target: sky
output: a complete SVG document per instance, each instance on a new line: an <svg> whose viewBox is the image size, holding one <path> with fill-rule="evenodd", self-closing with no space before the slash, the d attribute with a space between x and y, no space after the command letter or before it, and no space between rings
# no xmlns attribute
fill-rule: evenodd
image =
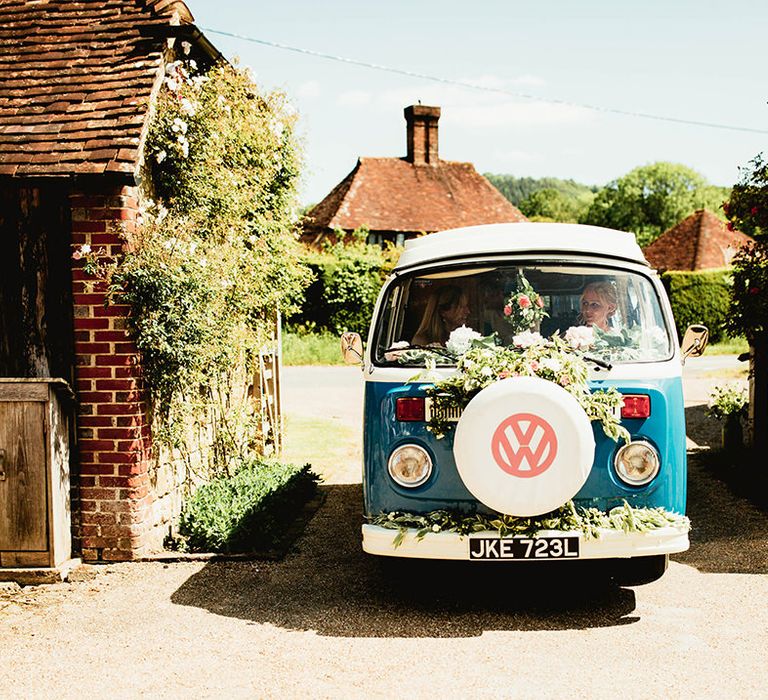
<svg viewBox="0 0 768 700"><path fill-rule="evenodd" d="M440 0L185 0L198 25L224 56L249 67L262 89L284 91L297 111L306 164L300 192L303 205L318 202L353 169L358 157L399 157L406 154L404 106L418 103L441 106L439 141L441 159L473 162L478 171L518 176L570 178L589 185L603 185L641 165L663 160L687 164L715 185L730 186L738 179L739 169L768 147L768 96L765 28L768 24L768 4L762 0L643 0ZM503 91L495 92L382 71L221 35L217 31L333 56ZM657 115L675 120L705 122L765 132L739 131L623 115L604 110Z"/></svg>

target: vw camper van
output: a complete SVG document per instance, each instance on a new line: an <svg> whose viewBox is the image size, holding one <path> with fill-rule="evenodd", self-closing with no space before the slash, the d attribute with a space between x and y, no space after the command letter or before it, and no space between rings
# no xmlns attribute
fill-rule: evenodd
<svg viewBox="0 0 768 700"><path fill-rule="evenodd" d="M685 355L700 355L706 344L706 327L691 327L679 346L669 302L658 275L650 268L631 233L573 224L518 223L478 226L444 231L408 241L397 265L380 292L364 352L359 335L344 334L341 347L348 361L362 362L364 378L364 501L363 550L377 556L512 563L560 560L608 559L638 583L655 579L665 571L669 554L687 550L685 427L681 370Z"/></svg>

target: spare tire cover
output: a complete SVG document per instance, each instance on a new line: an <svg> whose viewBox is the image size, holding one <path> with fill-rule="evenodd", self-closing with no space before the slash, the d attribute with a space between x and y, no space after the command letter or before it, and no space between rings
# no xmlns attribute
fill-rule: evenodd
<svg viewBox="0 0 768 700"><path fill-rule="evenodd" d="M456 428L453 451L458 472L469 491L486 506L502 513L518 516L536 516L555 510L574 496L587 480L593 462L595 443L589 419L575 398L556 383L534 377L516 377L498 381L477 394L465 408Z"/></svg>

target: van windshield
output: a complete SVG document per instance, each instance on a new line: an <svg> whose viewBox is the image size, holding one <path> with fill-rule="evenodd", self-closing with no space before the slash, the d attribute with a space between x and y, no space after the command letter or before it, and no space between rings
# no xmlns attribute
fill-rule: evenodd
<svg viewBox="0 0 768 700"><path fill-rule="evenodd" d="M650 280L638 273L593 267L550 263L534 265L467 266L404 276L390 287L379 316L374 343L374 361L378 364L424 365L427 360L446 365L455 364L457 341L460 337L492 337L497 345L521 345L540 335L546 338L555 334L575 340L585 354L608 363L649 362L666 360L672 356L671 334L661 311L658 297Z"/></svg>

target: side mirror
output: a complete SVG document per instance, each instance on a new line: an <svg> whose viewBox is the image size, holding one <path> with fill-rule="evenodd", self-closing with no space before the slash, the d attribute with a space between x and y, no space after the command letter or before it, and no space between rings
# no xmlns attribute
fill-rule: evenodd
<svg viewBox="0 0 768 700"><path fill-rule="evenodd" d="M352 332L346 332L341 335L341 352L345 363L350 364L360 364L363 360L363 345L361 337L358 333Z"/></svg>
<svg viewBox="0 0 768 700"><path fill-rule="evenodd" d="M702 355L708 343L708 330L706 326L694 324L688 327L684 335L681 345L682 362L688 357L697 357Z"/></svg>

